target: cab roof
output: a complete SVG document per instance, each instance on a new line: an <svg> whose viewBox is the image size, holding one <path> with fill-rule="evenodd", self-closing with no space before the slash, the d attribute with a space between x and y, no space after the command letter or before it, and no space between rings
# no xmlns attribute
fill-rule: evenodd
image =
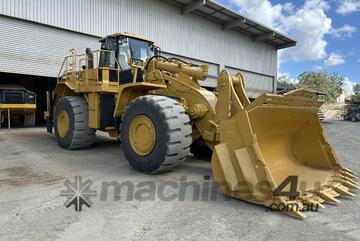
<svg viewBox="0 0 360 241"><path fill-rule="evenodd" d="M128 33L124 32L116 32L118 33L114 33L110 35L108 35L100 39L100 43L101 42L108 38L109 37L114 37L123 36L136 39L145 41L150 43L154 43L155 42L144 37Z"/></svg>
<svg viewBox="0 0 360 241"><path fill-rule="evenodd" d="M28 90L24 87L20 85L8 84L0 84L0 90L20 90L25 91L32 94L36 94L32 91Z"/></svg>

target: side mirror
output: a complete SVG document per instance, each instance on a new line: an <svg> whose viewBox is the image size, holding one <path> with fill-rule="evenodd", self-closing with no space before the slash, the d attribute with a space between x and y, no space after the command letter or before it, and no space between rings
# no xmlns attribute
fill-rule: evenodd
<svg viewBox="0 0 360 241"><path fill-rule="evenodd" d="M152 45L150 49L154 52L154 56L160 56L161 52L161 48L155 45Z"/></svg>

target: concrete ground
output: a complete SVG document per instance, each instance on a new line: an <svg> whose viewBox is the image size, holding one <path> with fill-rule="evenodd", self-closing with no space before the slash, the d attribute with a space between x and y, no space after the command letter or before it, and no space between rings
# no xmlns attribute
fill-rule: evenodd
<svg viewBox="0 0 360 241"><path fill-rule="evenodd" d="M268 211L263 207L232 199L227 201L219 192L216 200L192 201L193 189L186 189L184 200L164 201L158 197L151 201L132 200L127 201L126 189L116 195L110 194L101 201L101 187L105 181L121 184L127 181L134 185L143 185L141 191L146 187L159 186L166 181L179 182L183 176L202 185L206 182L203 177L211 174L210 163L203 160L189 160L173 172L155 176L149 176L138 173L130 168L120 148L119 144L102 135L98 137L96 146L89 150L68 152L58 147L54 136L46 133L45 128L28 129L0 130L0 240L122 240L285 240L360 240L360 208L359 195L352 200L343 198L339 206L326 204L327 208L318 212L307 213L308 219L299 220L280 213ZM360 173L360 123L332 121L323 125L335 149L346 167ZM89 208L83 206L83 212L74 212L74 206L68 208L64 207L65 197L60 197L60 191L65 190L64 181L68 179L72 181L74 176L81 176L83 181L90 180L94 183L90 189L97 191L97 196L91 198L93 205ZM174 188L168 186L164 194L174 194ZM153 192L144 192L137 197L150 197Z"/></svg>

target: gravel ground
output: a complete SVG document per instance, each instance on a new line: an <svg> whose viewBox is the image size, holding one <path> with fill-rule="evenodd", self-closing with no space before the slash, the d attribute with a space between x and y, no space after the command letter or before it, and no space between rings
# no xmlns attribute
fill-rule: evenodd
<svg viewBox="0 0 360 241"><path fill-rule="evenodd" d="M202 160L189 160L173 172L155 176L149 176L138 173L130 168L118 144L103 135L98 136L96 146L90 150L69 152L59 148L53 135L47 134L44 128L27 129L0 130L0 240L165 240L360 240L360 204L358 195L352 200L343 198L339 206L327 205L327 208L318 212L307 213L308 219L299 220L280 213L270 212L265 208L234 199L227 199L215 190L209 192L218 197L214 200L194 201L192 188L187 188L183 200L165 201L157 195L153 201L153 192L145 192L145 187L149 188L154 186L160 189L161 183L178 184L185 176L187 182L193 181L204 186L210 183L205 177L212 174L209 162ZM360 123L337 121L332 121L323 124L331 142L346 167L360 173ZM89 208L84 205L82 212L74 212L74 205L69 208L64 207L65 197L60 197L60 191L65 190L64 181L68 179L73 182L73 176L81 176L83 181L90 180L94 183L89 189L96 191L97 195L91 199L93 205ZM121 193L114 193L114 188L110 187L107 197L100 195L105 193L100 186L108 184L122 184L126 181L135 186L135 192L139 197L150 201L126 200L131 197L123 187ZM176 194L175 189L168 186L165 190L166 195Z"/></svg>

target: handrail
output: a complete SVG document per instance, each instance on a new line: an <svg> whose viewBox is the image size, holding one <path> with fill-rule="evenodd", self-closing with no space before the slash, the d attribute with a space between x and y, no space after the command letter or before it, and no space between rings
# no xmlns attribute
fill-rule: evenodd
<svg viewBox="0 0 360 241"><path fill-rule="evenodd" d="M62 76L67 73L72 73L74 76L76 72L79 72L90 69L88 67L88 59L89 61L88 55L84 54L76 54L75 50L72 50L73 54L65 57L62 63L59 73L58 72L57 82L59 82ZM117 83L119 80L119 74L121 70L121 66L118 60L115 55L115 52L110 50L96 50L92 52L93 56L93 60L97 60L94 64L94 69L105 69L114 70L118 71L117 78ZM100 61L100 57L102 52L105 52L110 53L115 61L115 67L117 64L117 68L99 67ZM80 61L76 62L77 58ZM69 68L70 65L73 68ZM81 69L84 67L85 65L85 69ZM84 62L84 64L81 63Z"/></svg>
<svg viewBox="0 0 360 241"><path fill-rule="evenodd" d="M73 57L71 55L70 56L66 56L63 61L62 64L62 65L58 74L57 80L59 80L62 75L63 70L67 60L69 57Z"/></svg>

